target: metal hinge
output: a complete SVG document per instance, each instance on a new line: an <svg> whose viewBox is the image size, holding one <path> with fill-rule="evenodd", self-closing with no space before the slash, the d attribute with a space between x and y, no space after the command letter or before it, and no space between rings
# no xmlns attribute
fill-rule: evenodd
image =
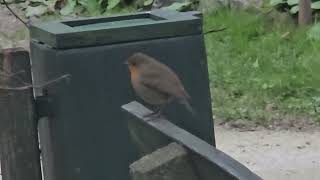
<svg viewBox="0 0 320 180"><path fill-rule="evenodd" d="M37 96L35 99L35 108L36 114L38 121L41 118L45 117L49 117L52 116L52 107L51 109L52 103L52 97L51 99L48 95L45 95L41 96Z"/></svg>

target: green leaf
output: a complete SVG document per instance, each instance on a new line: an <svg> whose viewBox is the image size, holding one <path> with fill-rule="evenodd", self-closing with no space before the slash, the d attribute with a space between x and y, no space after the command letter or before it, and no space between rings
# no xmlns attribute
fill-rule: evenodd
<svg viewBox="0 0 320 180"><path fill-rule="evenodd" d="M186 7L190 6L191 4L191 2L186 2L182 3L176 2L174 3L169 6L161 8L161 9L172 10L179 11Z"/></svg>
<svg viewBox="0 0 320 180"><path fill-rule="evenodd" d="M78 3L84 7L87 7L88 3L87 4L87 0L78 0Z"/></svg>
<svg viewBox="0 0 320 180"><path fill-rule="evenodd" d="M293 6L290 10L291 15L292 14L296 14L299 10L299 8L297 4L296 6Z"/></svg>
<svg viewBox="0 0 320 180"><path fill-rule="evenodd" d="M148 6L152 4L154 0L148 0L144 1L144 6Z"/></svg>
<svg viewBox="0 0 320 180"><path fill-rule="evenodd" d="M320 23L316 23L318 24L313 25L307 33L308 34L308 38L315 40L320 40Z"/></svg>
<svg viewBox="0 0 320 180"><path fill-rule="evenodd" d="M116 6L116 7L110 10L105 11L103 14L104 16L108 16L116 14L126 14L131 13L136 11L136 8L133 6L128 6L125 8L121 8L123 7Z"/></svg>
<svg viewBox="0 0 320 180"><path fill-rule="evenodd" d="M44 4L49 6L50 5L54 4L55 5L58 0L42 0L41 2L45 3Z"/></svg>
<svg viewBox="0 0 320 180"><path fill-rule="evenodd" d="M43 0L28 0L32 3L37 3L38 2L43 3L45 1Z"/></svg>
<svg viewBox="0 0 320 180"><path fill-rule="evenodd" d="M268 84L264 83L262 86L262 89L265 89L263 90L268 89L269 85L268 87Z"/></svg>
<svg viewBox="0 0 320 180"><path fill-rule="evenodd" d="M47 11L48 13L48 7L44 5L40 5L35 7L29 6L27 7L26 12L26 17L37 16L39 16L45 14Z"/></svg>
<svg viewBox="0 0 320 180"><path fill-rule="evenodd" d="M287 1L288 5L292 6L295 5L297 5L299 2L299 0L289 0Z"/></svg>
<svg viewBox="0 0 320 180"><path fill-rule="evenodd" d="M316 2L315 2L311 4L311 8L314 9L320 9L320 1Z"/></svg>
<svg viewBox="0 0 320 180"><path fill-rule="evenodd" d="M31 0L27 2L28 6L35 7L40 5L44 5L43 0Z"/></svg>
<svg viewBox="0 0 320 180"><path fill-rule="evenodd" d="M270 5L274 6L285 3L287 2L284 0L270 0Z"/></svg>
<svg viewBox="0 0 320 180"><path fill-rule="evenodd" d="M108 1L108 5L107 9L112 9L117 6L120 2L120 0L110 0Z"/></svg>
<svg viewBox="0 0 320 180"><path fill-rule="evenodd" d="M86 11L85 7L77 5L74 7L73 14L77 15L82 14L85 12L85 9Z"/></svg>
<svg viewBox="0 0 320 180"><path fill-rule="evenodd" d="M86 1L86 5L85 7L92 16L100 14L100 5L98 1L96 0L88 0Z"/></svg>
<svg viewBox="0 0 320 180"><path fill-rule="evenodd" d="M256 60L253 64L254 69L255 68L259 68L259 62L257 58Z"/></svg>
<svg viewBox="0 0 320 180"><path fill-rule="evenodd" d="M312 98L315 102L320 103L320 97L312 97Z"/></svg>
<svg viewBox="0 0 320 180"><path fill-rule="evenodd" d="M61 15L67 15L72 13L73 12L76 5L76 0L68 0L66 5L60 10Z"/></svg>

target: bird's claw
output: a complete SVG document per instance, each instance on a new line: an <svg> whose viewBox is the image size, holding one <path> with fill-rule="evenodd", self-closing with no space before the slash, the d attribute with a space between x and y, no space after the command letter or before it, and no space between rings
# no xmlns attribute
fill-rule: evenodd
<svg viewBox="0 0 320 180"><path fill-rule="evenodd" d="M159 112L154 112L147 114L142 117L147 118L149 118L145 120L147 121L151 121L155 120L155 119L160 117L161 115L161 113Z"/></svg>

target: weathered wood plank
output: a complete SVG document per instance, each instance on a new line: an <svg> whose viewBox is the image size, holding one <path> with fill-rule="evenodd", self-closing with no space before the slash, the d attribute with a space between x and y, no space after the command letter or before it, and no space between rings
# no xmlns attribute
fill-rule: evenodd
<svg viewBox="0 0 320 180"><path fill-rule="evenodd" d="M172 123L168 120L164 118L156 118L151 121L144 116L152 112L137 102L132 102L122 106L123 110L128 113L128 121L130 130L134 132L134 141L137 142L139 150L143 153L149 153L160 147L163 147L163 142L169 139L173 142L176 142L188 150L189 154L194 165L195 171L200 180L206 180L220 179L227 180L261 180L261 178L237 161L208 143Z"/></svg>
<svg viewBox="0 0 320 180"><path fill-rule="evenodd" d="M176 143L170 143L170 144L155 151L147 155L136 161L130 165L130 173L133 180L200 180L197 176L195 171L193 170L193 166L188 156L188 152L181 146Z"/></svg>
<svg viewBox="0 0 320 180"><path fill-rule="evenodd" d="M3 180L41 180L41 176L40 159L38 141L37 128L34 107L33 93L32 88L15 88L18 87L27 87L31 82L31 69L28 52L22 49L6 49L4 50L0 50L0 126L0 153L2 177Z"/></svg>

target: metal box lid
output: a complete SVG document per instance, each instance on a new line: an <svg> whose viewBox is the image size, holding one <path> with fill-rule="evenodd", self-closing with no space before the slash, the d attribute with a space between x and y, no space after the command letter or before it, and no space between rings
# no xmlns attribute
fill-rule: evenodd
<svg viewBox="0 0 320 180"><path fill-rule="evenodd" d="M182 36L193 35L202 33L202 23L200 13L195 11L189 12L181 12L165 10L156 10L147 12L126 15L122 15L107 17L86 18L74 20L32 24L30 32L32 40L46 44L52 48L61 49L74 48L81 47L102 45L119 43L155 39Z"/></svg>

